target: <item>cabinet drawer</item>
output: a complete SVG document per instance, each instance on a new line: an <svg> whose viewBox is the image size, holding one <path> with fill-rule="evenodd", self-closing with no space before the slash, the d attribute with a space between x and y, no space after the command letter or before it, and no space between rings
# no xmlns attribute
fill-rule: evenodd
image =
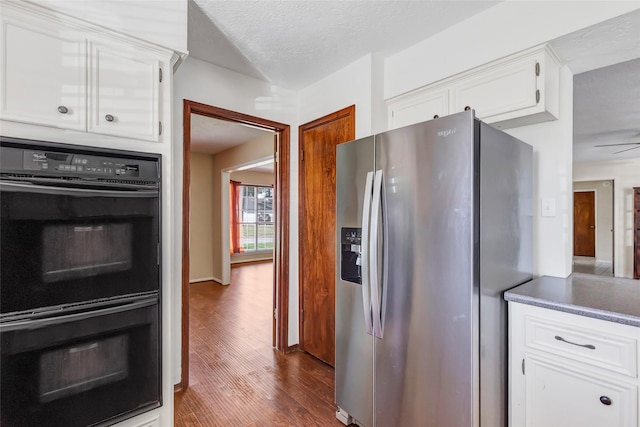
<svg viewBox="0 0 640 427"><path fill-rule="evenodd" d="M595 375L570 368L543 358L527 357L526 392L526 427L637 427L637 388L634 384L614 380L602 375Z"/></svg>
<svg viewBox="0 0 640 427"><path fill-rule="evenodd" d="M555 321L551 322L536 317L526 316L525 321L525 344L528 348L540 350L570 359L596 366L633 377L637 377L637 339L622 336L603 331L595 330L577 325Z"/></svg>

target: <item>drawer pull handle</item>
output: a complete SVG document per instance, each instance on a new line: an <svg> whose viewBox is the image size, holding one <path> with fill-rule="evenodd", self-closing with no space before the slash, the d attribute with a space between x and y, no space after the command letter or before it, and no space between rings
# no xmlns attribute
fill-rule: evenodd
<svg viewBox="0 0 640 427"><path fill-rule="evenodd" d="M612 400L609 397L605 396L601 396L599 399L601 403L607 406L611 405L612 404Z"/></svg>
<svg viewBox="0 0 640 427"><path fill-rule="evenodd" d="M593 350L597 349L596 348L594 345L588 344L580 344L569 341L565 339L560 336L555 336L555 339L559 341L560 341L573 345L586 348Z"/></svg>

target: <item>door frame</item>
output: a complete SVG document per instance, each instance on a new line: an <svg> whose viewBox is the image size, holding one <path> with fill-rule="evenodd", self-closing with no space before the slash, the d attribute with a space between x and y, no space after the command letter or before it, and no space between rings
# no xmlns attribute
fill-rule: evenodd
<svg viewBox="0 0 640 427"><path fill-rule="evenodd" d="M339 110L299 126L298 131L298 181L299 185L298 196L299 203L298 212L299 233L298 240L298 263L299 267L298 276L298 302L299 306L298 319L299 340L298 348L304 352L304 330L303 323L304 295L303 280L305 271L304 267L305 263L302 257L303 252L302 247L302 242L304 242L304 235L305 231L302 226L305 220L304 191L304 181L303 177L304 167L303 163L304 155L302 154L304 146L303 141L303 134L305 131L339 119L346 116L352 116L353 138L355 138L356 114L356 106L352 105Z"/></svg>
<svg viewBox="0 0 640 427"><path fill-rule="evenodd" d="M289 239L290 207L290 126L285 124L197 102L183 99L183 142L182 229L182 273L181 290L182 304L181 317L182 321L181 358L181 378L175 389L186 390L189 384L189 236L191 135L191 115L194 114L256 127L274 132L279 135L276 144L275 178L276 182L276 224L280 244L275 255L274 272L275 284L274 288L276 311L276 350L285 351L288 347L288 310L289 288Z"/></svg>

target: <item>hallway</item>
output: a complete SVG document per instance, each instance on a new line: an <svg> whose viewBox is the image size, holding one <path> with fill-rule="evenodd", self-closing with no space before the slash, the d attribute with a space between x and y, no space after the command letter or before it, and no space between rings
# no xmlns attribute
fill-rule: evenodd
<svg viewBox="0 0 640 427"><path fill-rule="evenodd" d="M295 352L284 356L272 348L272 263L262 263L233 268L231 285L226 287L210 282L195 283L191 285L190 302L190 384L189 390L175 394L175 425L180 427L193 426L343 426L335 417L333 368L302 352Z"/></svg>

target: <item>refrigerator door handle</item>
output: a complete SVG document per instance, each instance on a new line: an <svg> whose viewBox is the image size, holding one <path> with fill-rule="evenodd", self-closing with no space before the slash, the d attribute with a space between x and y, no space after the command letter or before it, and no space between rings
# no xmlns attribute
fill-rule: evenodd
<svg viewBox="0 0 640 427"><path fill-rule="evenodd" d="M379 269L379 262L378 249L380 246L379 238L380 212L382 206L383 194L383 171L378 169L375 173L373 189L373 201L371 211L371 238L369 242L370 273L371 293L371 303L373 315L373 327L374 333L377 338L382 338L383 334L381 318L381 301L380 296L381 292L378 273ZM383 275L387 267L383 261ZM385 240L381 244L386 245Z"/></svg>
<svg viewBox="0 0 640 427"><path fill-rule="evenodd" d="M361 257L362 261L361 271L363 304L366 331L369 335L373 335L372 316L369 273L370 264L369 253L369 233L370 223L371 203L374 173L372 171L367 173L362 210L362 216L361 247L362 253Z"/></svg>

